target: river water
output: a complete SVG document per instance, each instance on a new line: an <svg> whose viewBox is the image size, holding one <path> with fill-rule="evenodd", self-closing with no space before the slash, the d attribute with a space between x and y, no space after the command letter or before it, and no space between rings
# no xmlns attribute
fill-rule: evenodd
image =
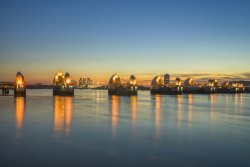
<svg viewBox="0 0 250 167"><path fill-rule="evenodd" d="M150 95L150 91L139 91L137 96L128 97L108 96L106 90L75 90L75 97L52 97L52 90L27 90L27 99L10 96L0 96L0 166L116 166L228 166L250 166L250 94L227 94L205 95Z"/></svg>

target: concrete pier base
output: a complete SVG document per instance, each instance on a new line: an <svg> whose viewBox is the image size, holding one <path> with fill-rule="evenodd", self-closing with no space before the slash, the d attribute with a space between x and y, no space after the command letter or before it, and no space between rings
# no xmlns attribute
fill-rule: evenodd
<svg viewBox="0 0 250 167"><path fill-rule="evenodd" d="M108 89L108 94L111 95L126 96L137 95L137 87L135 86L130 86L122 87L124 86L119 86L113 89Z"/></svg>
<svg viewBox="0 0 250 167"><path fill-rule="evenodd" d="M54 87L53 88L53 96L74 96L74 89L73 87L65 86L56 86Z"/></svg>
<svg viewBox="0 0 250 167"><path fill-rule="evenodd" d="M16 90L15 88L14 93L14 97L26 97L26 90L25 89L21 90Z"/></svg>
<svg viewBox="0 0 250 167"><path fill-rule="evenodd" d="M150 93L154 95L155 94L170 95L178 95L183 94L183 87L179 86L175 86L177 87L162 87L158 89L152 89L151 88Z"/></svg>

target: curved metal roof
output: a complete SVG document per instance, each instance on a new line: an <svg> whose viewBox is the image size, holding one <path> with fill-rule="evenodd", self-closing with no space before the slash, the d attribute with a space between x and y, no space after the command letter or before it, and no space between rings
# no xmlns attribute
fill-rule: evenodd
<svg viewBox="0 0 250 167"><path fill-rule="evenodd" d="M191 78L187 78L184 82L184 86L192 86L193 84L193 79Z"/></svg>
<svg viewBox="0 0 250 167"><path fill-rule="evenodd" d="M118 74L114 74L114 76L113 74L109 80L108 88L111 89L113 89L115 86L116 85L121 83L121 80Z"/></svg>
<svg viewBox="0 0 250 167"><path fill-rule="evenodd" d="M130 76L129 84L134 85L136 85L137 84L136 77L133 75Z"/></svg>
<svg viewBox="0 0 250 167"><path fill-rule="evenodd" d="M151 88L153 89L157 89L161 86L163 85L163 80L162 76L156 76L151 82Z"/></svg>

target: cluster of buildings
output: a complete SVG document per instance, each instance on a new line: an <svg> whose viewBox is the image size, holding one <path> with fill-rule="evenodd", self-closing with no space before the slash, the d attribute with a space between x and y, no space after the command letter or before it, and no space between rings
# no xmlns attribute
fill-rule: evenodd
<svg viewBox="0 0 250 167"><path fill-rule="evenodd" d="M92 78L87 77L83 77L79 79L79 88L83 88L81 89L86 88L93 88L94 87L93 82L91 79Z"/></svg>

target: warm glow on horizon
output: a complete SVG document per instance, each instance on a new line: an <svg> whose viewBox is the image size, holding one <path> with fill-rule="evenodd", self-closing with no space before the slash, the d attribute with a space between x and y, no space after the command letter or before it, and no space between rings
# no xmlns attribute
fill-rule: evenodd
<svg viewBox="0 0 250 167"><path fill-rule="evenodd" d="M205 81L206 82L210 79L216 79L220 83L227 81L231 81L236 80L234 81L245 80L250 80L250 73L249 73L243 72L245 73L189 73L172 73L174 74L169 73L171 78L172 83L176 78L180 78L183 81L187 79L188 78L193 78L194 82L201 82ZM49 84L49 85L53 83L54 72L51 72L47 74L44 74L44 72L41 76L39 73L35 73L28 71L22 71L25 76L27 85L28 84L34 84L36 83ZM82 73L76 72L78 73L71 72L71 80L75 80L78 84L80 78L84 76L88 76L96 83L98 82L102 84L107 85L109 80L112 73L106 73L104 72L102 76L98 73L89 75L83 71ZM162 75L169 72L161 71L163 72L158 73L146 74L142 74L132 73L135 75L137 84L139 85L150 86L151 82L151 81L155 76ZM12 73L10 73L5 78L2 74L0 80L1 81L6 81L11 82L15 76L16 71ZM128 78L131 74L129 73L121 73L122 78ZM21 83L20 80L19 83Z"/></svg>

